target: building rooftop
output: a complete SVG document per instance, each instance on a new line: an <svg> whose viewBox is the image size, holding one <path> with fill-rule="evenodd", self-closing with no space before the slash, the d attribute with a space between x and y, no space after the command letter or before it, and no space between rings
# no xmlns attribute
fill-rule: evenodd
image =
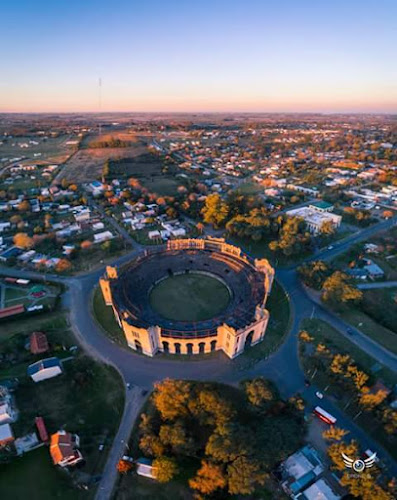
<svg viewBox="0 0 397 500"><path fill-rule="evenodd" d="M325 210L333 208L333 205L325 201L321 200L311 203L310 204L310 205L320 209Z"/></svg>
<svg viewBox="0 0 397 500"><path fill-rule="evenodd" d="M47 358L36 362L28 366L27 374L31 376L32 375L42 370L49 368L59 366L57 367L61 367L60 361L59 359L55 357L50 357L52 358Z"/></svg>

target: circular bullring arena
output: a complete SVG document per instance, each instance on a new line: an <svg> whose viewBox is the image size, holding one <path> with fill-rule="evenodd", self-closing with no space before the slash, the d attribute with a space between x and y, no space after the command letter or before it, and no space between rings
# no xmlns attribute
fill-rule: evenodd
<svg viewBox="0 0 397 500"><path fill-rule="evenodd" d="M106 275L99 281L106 304L112 307L116 318L125 335L129 347L152 357L157 352L165 352L173 354L203 354L222 349L231 359L242 352L245 347L261 341L264 337L269 317L265 304L273 282L274 271L266 259L252 260L237 247L227 243L221 238L171 240L165 246L145 252L120 269L108 266Z"/></svg>

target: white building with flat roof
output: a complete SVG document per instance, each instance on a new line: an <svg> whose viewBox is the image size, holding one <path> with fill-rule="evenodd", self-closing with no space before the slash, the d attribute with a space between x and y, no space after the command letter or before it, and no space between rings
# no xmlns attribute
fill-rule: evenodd
<svg viewBox="0 0 397 500"><path fill-rule="evenodd" d="M329 484L323 479L319 479L313 484L311 486L295 497L298 500L340 500L342 497L334 492Z"/></svg>
<svg viewBox="0 0 397 500"><path fill-rule="evenodd" d="M290 210L286 212L286 216L297 217L302 218L305 222L310 233L315 234L315 235L320 233L322 229L324 223L331 223L335 230L341 225L342 216L334 214L328 210L322 208L318 208L314 205L308 206Z"/></svg>

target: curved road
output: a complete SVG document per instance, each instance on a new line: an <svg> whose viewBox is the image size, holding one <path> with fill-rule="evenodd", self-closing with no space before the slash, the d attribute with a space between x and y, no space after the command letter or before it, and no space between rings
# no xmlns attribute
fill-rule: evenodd
<svg viewBox="0 0 397 500"><path fill-rule="evenodd" d="M146 357L125 349L114 343L104 334L93 318L91 312L91 296L100 276L105 272L103 268L84 275L69 278L47 274L45 278L65 284L68 288L63 297L63 306L69 309L71 322L74 332L87 352L93 357L104 361L116 367L126 382L133 388L126 391L126 406L119 430L110 453L96 497L99 500L109 499L116 479L116 464L123 452L134 422L143 399L142 388L150 389L154 382L168 377L185 379L216 380L228 383L236 383L239 379L257 375L261 375L274 381L278 387L282 396L286 398L298 392L302 394L308 405L316 406L319 401L315 395L316 387L305 388L304 375L298 359L298 336L301 320L312 315L329 323L353 342L379 362L397 372L397 357L358 330L354 330L354 336L347 335L348 324L316 302L305 290L297 276L295 268L278 269L276 275L288 294L292 310L292 326L282 346L268 358L257 363L253 368L240 372L236 370L232 361L220 354L203 361L186 362L168 359L155 359ZM375 450L393 475L397 475L397 464L379 444L370 438L349 418L345 416L329 398L325 397L321 402L321 406L337 417L339 425L350 431L351 436L355 436L363 447ZM392 226L396 221L392 219L375 225L336 243L332 248L319 252L308 260L320 259L330 259L345 251L353 244L368 238L378 231ZM0 274L19 277L44 279L42 274L0 267ZM120 265L129 260L142 249L135 244L135 249L114 261L114 265Z"/></svg>

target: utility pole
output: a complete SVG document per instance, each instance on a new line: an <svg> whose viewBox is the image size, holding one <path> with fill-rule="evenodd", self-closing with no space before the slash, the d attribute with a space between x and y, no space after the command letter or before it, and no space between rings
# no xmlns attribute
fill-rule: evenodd
<svg viewBox="0 0 397 500"><path fill-rule="evenodd" d="M98 105L99 113L101 113L102 105L102 79L103 78L99 77L98 86ZM101 117L99 117L99 136L101 136Z"/></svg>

